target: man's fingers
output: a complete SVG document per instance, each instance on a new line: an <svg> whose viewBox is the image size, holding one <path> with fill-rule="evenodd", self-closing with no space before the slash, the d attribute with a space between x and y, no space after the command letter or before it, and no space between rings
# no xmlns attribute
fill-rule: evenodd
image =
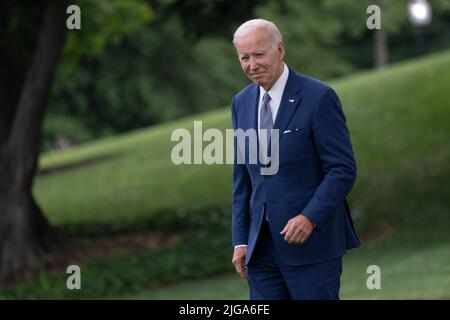
<svg viewBox="0 0 450 320"><path fill-rule="evenodd" d="M298 231L298 226L294 223L290 223L285 234L285 241L292 243L295 238Z"/></svg>
<svg viewBox="0 0 450 320"><path fill-rule="evenodd" d="M310 233L308 229L309 229L305 223L296 221L293 222L291 218L288 222L284 228L280 233L282 236L284 233L284 240L290 244L301 244L305 242L309 236Z"/></svg>
<svg viewBox="0 0 450 320"><path fill-rule="evenodd" d="M245 259L239 258L241 259L234 259L232 262L237 272L240 274L244 273L246 269L245 264Z"/></svg>
<svg viewBox="0 0 450 320"><path fill-rule="evenodd" d="M301 244L304 243L305 239L305 235L306 237L305 233L300 233L297 238L297 243Z"/></svg>
<svg viewBox="0 0 450 320"><path fill-rule="evenodd" d="M285 241L289 242L292 241L292 237L293 238L295 234L295 230L293 226L291 225L287 230L285 234Z"/></svg>
<svg viewBox="0 0 450 320"><path fill-rule="evenodd" d="M241 272L239 272L239 273L242 278L246 278L247 276L247 272L245 267L241 267Z"/></svg>
<svg viewBox="0 0 450 320"><path fill-rule="evenodd" d="M245 264L247 249L243 247L235 248L233 255L232 262L234 266L236 271L242 278L246 278L247 276Z"/></svg>
<svg viewBox="0 0 450 320"><path fill-rule="evenodd" d="M283 235L284 234L285 238L284 236L285 241L289 241L286 239L289 239L292 235L292 226L291 221L293 220L289 220L284 228L284 229L279 233Z"/></svg>
<svg viewBox="0 0 450 320"><path fill-rule="evenodd" d="M293 225L287 230L284 238L287 243L292 244L300 244L304 243L307 239L309 235L309 232L302 226Z"/></svg>
<svg viewBox="0 0 450 320"><path fill-rule="evenodd" d="M290 241L292 235L291 234L290 228L289 230L288 228L284 235L284 237L285 241L289 242L289 239Z"/></svg>
<svg viewBox="0 0 450 320"><path fill-rule="evenodd" d="M283 234L287 232L289 225L290 221L289 220L287 224L286 224L284 228L280 233L281 234Z"/></svg>
<svg viewBox="0 0 450 320"><path fill-rule="evenodd" d="M304 230L300 235L299 239L299 243L303 244L309 237L310 236L310 232L306 230Z"/></svg>
<svg viewBox="0 0 450 320"><path fill-rule="evenodd" d="M233 263L237 270L237 268L243 266L245 261L244 259L235 259L237 260L233 261Z"/></svg>
<svg viewBox="0 0 450 320"><path fill-rule="evenodd" d="M237 272L242 278L246 278L247 276L246 268L245 265L241 264L237 264L239 265L235 265L235 268Z"/></svg>
<svg viewBox="0 0 450 320"><path fill-rule="evenodd" d="M297 228L297 230L294 229L292 232L292 235L288 238L288 242L291 244L293 244L298 243L300 234L300 232Z"/></svg>

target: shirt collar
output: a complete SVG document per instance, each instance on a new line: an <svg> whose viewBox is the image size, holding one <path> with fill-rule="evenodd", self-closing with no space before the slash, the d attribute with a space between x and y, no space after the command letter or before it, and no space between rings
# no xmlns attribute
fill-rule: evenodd
<svg viewBox="0 0 450 320"><path fill-rule="evenodd" d="M271 99L276 105L279 105L281 101L282 97L288 78L289 74L289 70L286 64L284 62L283 65L283 71L281 75L272 87L268 92ZM262 87L260 85L260 101L262 100L264 95L267 91Z"/></svg>

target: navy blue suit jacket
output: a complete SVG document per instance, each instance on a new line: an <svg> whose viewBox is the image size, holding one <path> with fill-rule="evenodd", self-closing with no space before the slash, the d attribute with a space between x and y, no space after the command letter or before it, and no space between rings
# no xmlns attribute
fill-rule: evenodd
<svg viewBox="0 0 450 320"><path fill-rule="evenodd" d="M249 150L237 150L238 146L235 139L235 160L233 172L232 211L232 245L248 244L246 265L249 261L254 249L264 214L268 214L269 224L275 247L281 259L288 265L304 265L317 263L342 256L347 249L358 247L360 243L354 229L346 198L354 183L356 176L356 166L349 134L341 104L335 92L329 86L318 80L295 72L289 68L289 75L274 125L274 129L279 129L279 170L275 175L267 176L261 175L261 163L250 163L248 156L242 164L236 162L237 152L248 153ZM252 83L232 98L232 121L234 129L257 129L257 121L259 94L259 87ZM299 214L303 214L315 223L316 227L304 244L288 244L280 233L288 221ZM247 149L249 144L244 144Z"/></svg>

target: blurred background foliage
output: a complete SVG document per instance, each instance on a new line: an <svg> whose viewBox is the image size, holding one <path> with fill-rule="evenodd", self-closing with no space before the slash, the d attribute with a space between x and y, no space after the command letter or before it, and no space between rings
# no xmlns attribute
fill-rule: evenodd
<svg viewBox="0 0 450 320"><path fill-rule="evenodd" d="M336 78L355 71L374 67L374 32L366 28L366 8L374 1L322 0L240 1L238 6L226 1L195 1L187 2L171 0L152 1L134 0L101 0L97 1L81 0L76 2L82 9L82 29L70 32L56 74L44 126L41 150L46 151L66 145L76 144L158 123L229 104L230 97L248 82L239 67L231 41L233 31L239 25L231 22L239 9L249 13L256 4L255 16L272 20L277 24L284 37L287 53L287 63L299 71L326 80ZM415 35L407 16L407 0L385 0L382 15L382 25L387 35L389 50L389 62L395 62L416 56ZM432 52L450 47L450 2L446 0L433 0L433 20L428 29L428 49ZM195 10L197 19L190 18Z"/></svg>
<svg viewBox="0 0 450 320"><path fill-rule="evenodd" d="M202 120L205 128L227 129L231 126L229 103L232 95L249 83L240 69L231 40L234 29L247 18L260 17L273 20L284 35L288 64L297 70L329 82L343 102L358 164L358 180L349 198L355 223L365 246L346 255L342 286L343 298L418 299L449 298L450 278L449 188L450 172L450 107L448 97L450 78L450 1L432 0L433 20L427 31L429 55L412 59L418 55L415 30L407 19L407 0L246 0L237 2L224 0L77 0L82 16L82 29L70 32L57 68L45 121L41 152L80 144L63 152L42 152L33 192L47 219L64 237L68 247L37 263L35 267L0 287L0 298L183 298L247 299L247 286L234 272L231 264L230 215L231 166L214 165L176 166L169 160L172 147L171 134L177 128L192 128L193 120ZM43 0L29 1L30 6L16 5L15 0L3 0L0 8L12 7L14 19L5 19L7 10L0 10L0 21L10 21L2 42L10 51L0 50L0 55L11 52L13 65L20 71L26 70L26 58L34 52L30 32L36 27ZM390 67L374 72L374 32L366 29L367 5L383 2L382 25L387 37ZM366 267L373 264L383 267L383 290L366 290ZM70 263L82 266L82 290L66 290L66 268ZM16 77L21 72L9 72Z"/></svg>

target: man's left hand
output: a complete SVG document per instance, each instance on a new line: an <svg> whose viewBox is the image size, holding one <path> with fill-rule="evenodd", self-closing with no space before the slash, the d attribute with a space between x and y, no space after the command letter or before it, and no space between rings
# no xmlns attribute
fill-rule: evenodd
<svg viewBox="0 0 450 320"><path fill-rule="evenodd" d="M310 219L305 216L301 214L291 219L290 219L284 228L279 234L284 234L284 240L290 244L302 244L308 239L314 228L314 226Z"/></svg>

